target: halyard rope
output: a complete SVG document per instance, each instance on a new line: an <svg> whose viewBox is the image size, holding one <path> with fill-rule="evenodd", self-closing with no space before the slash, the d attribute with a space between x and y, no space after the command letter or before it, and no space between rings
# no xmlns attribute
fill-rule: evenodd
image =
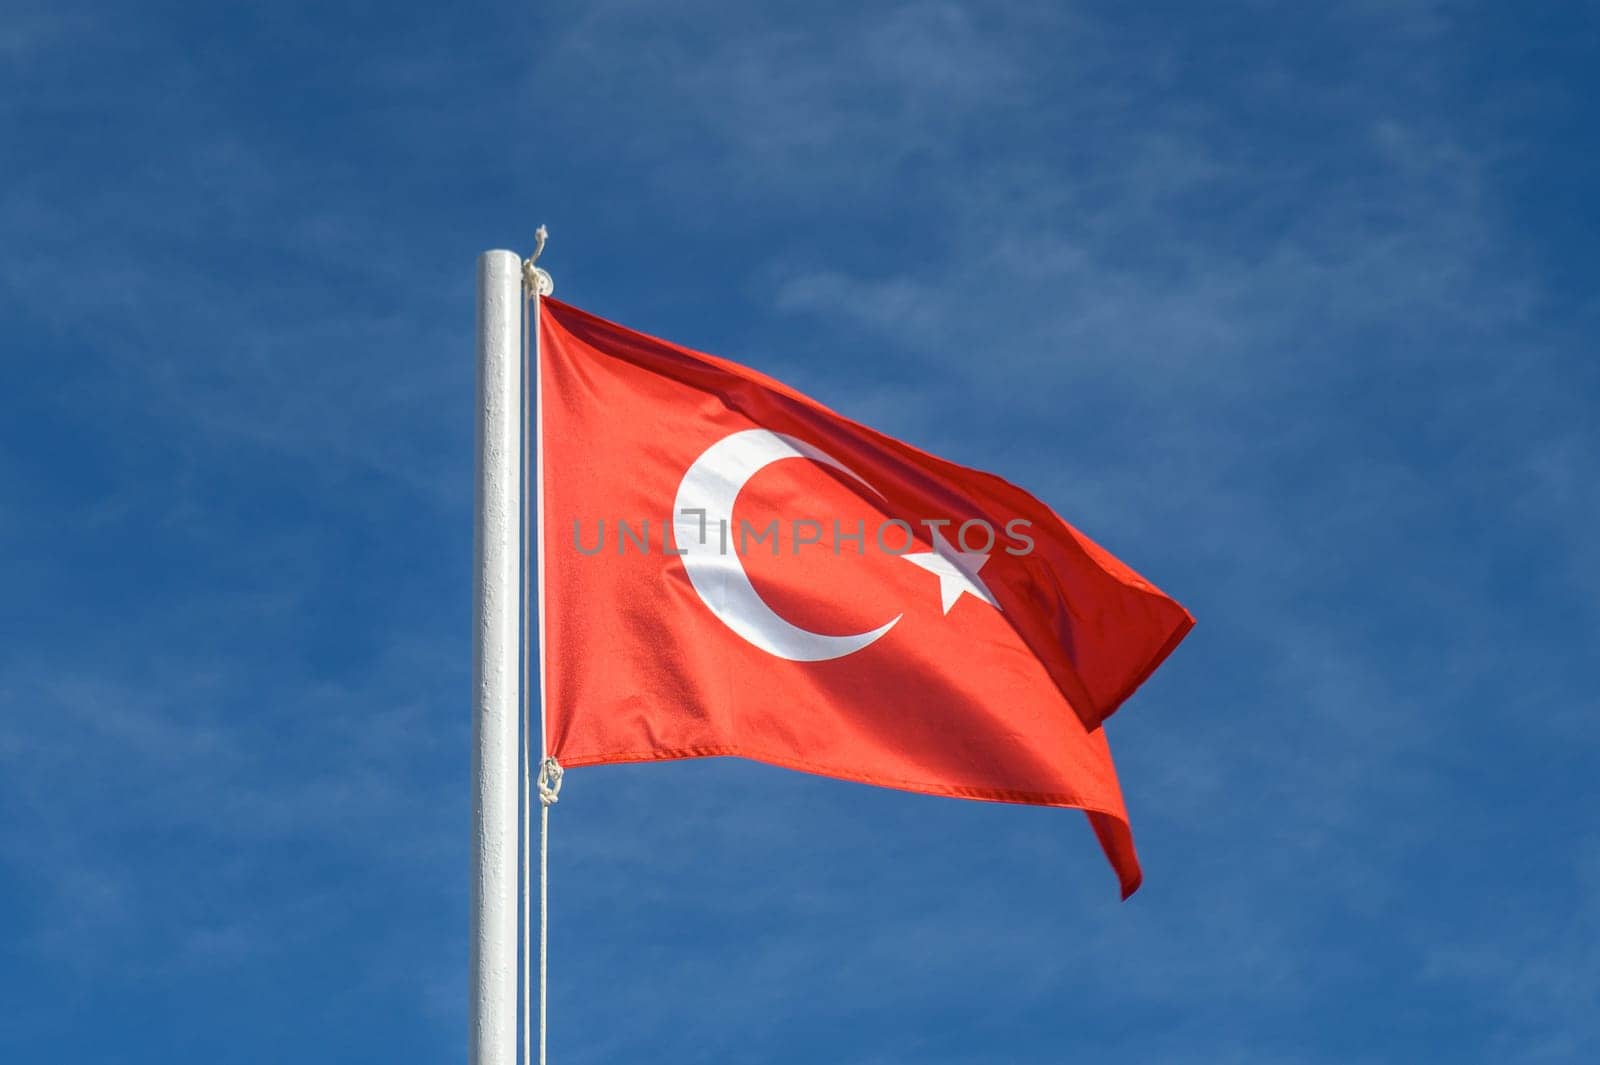
<svg viewBox="0 0 1600 1065"><path fill-rule="evenodd" d="M529 797L531 793L530 768L530 656L528 584L530 545L530 455L531 449L530 402L531 388L530 373L529 320L536 294L525 285L521 327L522 389L521 419L522 453L521 490L522 506L520 618L521 662L521 733L520 756L522 805L521 832L522 871L521 880L521 953L523 998L521 1016L523 1064L531 1063L530 900L530 836ZM544 1062L543 967L541 962L540 1062ZM540 917L541 961L543 956L543 916ZM544 845L544 834L541 825L541 853ZM543 873L541 869L541 895L543 888Z"/></svg>
<svg viewBox="0 0 1600 1065"><path fill-rule="evenodd" d="M530 781L532 732L531 711L530 597L527 593L531 544L538 543L539 646L542 652L544 624L543 599L543 546L533 522L535 514L542 520L542 508L534 509L530 482L534 472L532 438L543 427L535 412L534 378L537 373L536 332L530 344L530 330L537 330L538 299L554 289L548 273L535 266L548 234L543 225L537 229L534 253L523 263L524 301L522 320L522 553L521 636L522 674L521 694L522 850L522 1021L523 1065L532 1065L532 1018L531 995L530 828L532 801L536 786L540 807L539 854L538 975L538 1064L547 1064L548 843L550 806L558 800L563 771L556 759L549 757L541 661L539 723L540 764L537 778ZM543 491L541 440L537 489Z"/></svg>

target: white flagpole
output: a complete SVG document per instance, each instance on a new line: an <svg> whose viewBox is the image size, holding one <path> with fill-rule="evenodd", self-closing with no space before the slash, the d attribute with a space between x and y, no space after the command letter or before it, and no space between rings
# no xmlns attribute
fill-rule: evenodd
<svg viewBox="0 0 1600 1065"><path fill-rule="evenodd" d="M518 733L519 487L521 380L520 334L523 292L521 258L511 251L486 251L478 260L477 359L477 419L473 692L474 860L472 888L469 1038L469 1065L514 1065L516 1053L517 984Z"/></svg>

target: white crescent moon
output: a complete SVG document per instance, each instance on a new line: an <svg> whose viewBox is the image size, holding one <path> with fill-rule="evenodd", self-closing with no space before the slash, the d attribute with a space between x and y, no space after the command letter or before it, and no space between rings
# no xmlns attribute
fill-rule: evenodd
<svg viewBox="0 0 1600 1065"><path fill-rule="evenodd" d="M733 433L712 445L691 464L679 485L674 508L674 537L692 586L710 611L739 636L769 654L792 661L811 662L834 659L859 651L888 633L904 615L899 615L876 629L852 635L826 635L798 627L777 614L759 597L736 552L737 533L732 516L736 498L747 481L766 466L784 459L802 457L842 472L877 493L865 480L832 457L804 441L760 428ZM728 530L725 542L721 530Z"/></svg>

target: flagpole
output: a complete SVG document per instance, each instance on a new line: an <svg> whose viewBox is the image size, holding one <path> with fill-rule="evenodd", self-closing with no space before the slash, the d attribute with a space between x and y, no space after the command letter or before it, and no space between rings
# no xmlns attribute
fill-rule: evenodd
<svg viewBox="0 0 1600 1065"><path fill-rule="evenodd" d="M519 489L521 374L522 259L515 253L497 249L480 255L477 270L477 423L473 630L474 649L473 708L473 858L468 1065L514 1065L516 1052L517 988L518 729Z"/></svg>

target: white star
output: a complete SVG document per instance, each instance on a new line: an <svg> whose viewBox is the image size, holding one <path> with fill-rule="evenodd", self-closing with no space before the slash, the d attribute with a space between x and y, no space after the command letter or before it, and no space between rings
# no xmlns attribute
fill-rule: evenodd
<svg viewBox="0 0 1600 1065"><path fill-rule="evenodd" d="M985 552L959 551L951 547L936 528L933 533L934 552L909 553L899 557L938 576L943 613L947 615L963 594L970 594L988 603L998 610L1000 606L977 574L990 557Z"/></svg>

